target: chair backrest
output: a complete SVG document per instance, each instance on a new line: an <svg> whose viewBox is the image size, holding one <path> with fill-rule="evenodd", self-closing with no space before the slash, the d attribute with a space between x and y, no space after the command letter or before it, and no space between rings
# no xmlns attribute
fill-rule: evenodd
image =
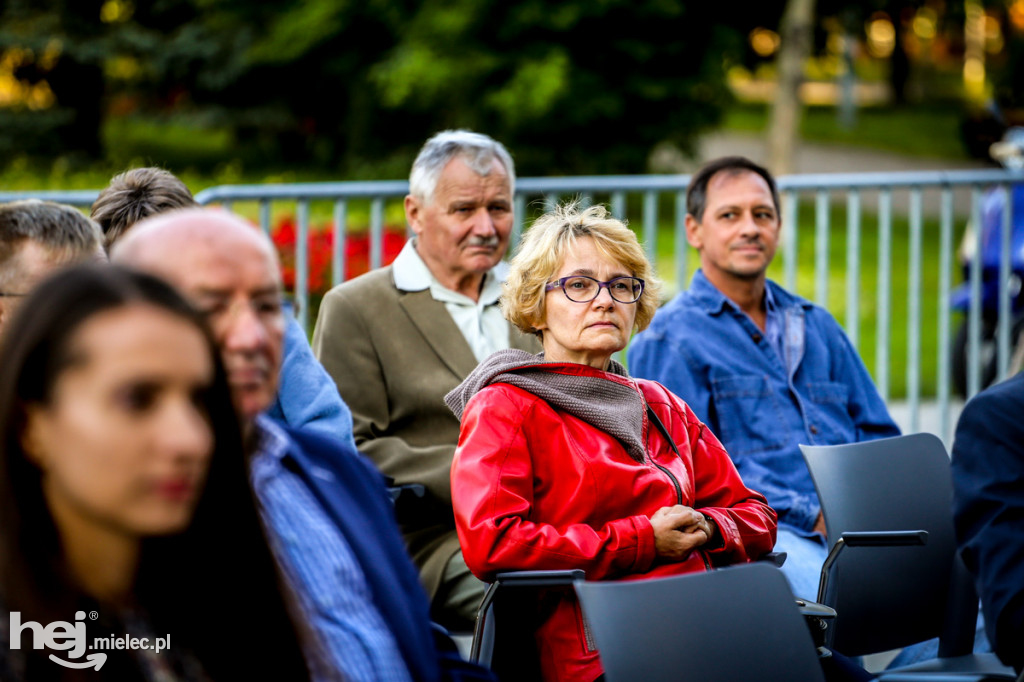
<svg viewBox="0 0 1024 682"><path fill-rule="evenodd" d="M951 511L952 483L949 457L941 441L933 435L924 433L837 446L801 446L819 497L827 529L830 551L844 531L928 531L925 546L881 547L844 547L828 575L827 588L817 599L838 611L831 642L833 649L854 656L898 648L943 634L950 594L971 585L955 587L952 579L962 580L966 575L953 571L956 550ZM967 626L973 631L973 617Z"/></svg>
<svg viewBox="0 0 1024 682"><path fill-rule="evenodd" d="M811 682L824 679L812 638L780 570L763 562L726 568L712 572L646 580L576 583L576 591L597 646L608 682L700 680L704 682L748 682L752 680L787 682L795 680Z"/></svg>

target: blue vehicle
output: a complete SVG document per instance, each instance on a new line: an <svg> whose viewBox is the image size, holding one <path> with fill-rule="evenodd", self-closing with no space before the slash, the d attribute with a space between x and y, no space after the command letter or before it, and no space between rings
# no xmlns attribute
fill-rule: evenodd
<svg viewBox="0 0 1024 682"><path fill-rule="evenodd" d="M981 365L981 389L995 382L997 371L997 343L996 339L1000 289L1008 289L1012 313L1011 342L1011 373L1020 369L1020 354L1024 348L1019 342L1024 331L1024 201L1024 177L1022 182L1011 186L1012 203L1010 264L1011 274L1008 281L1000 283L999 274L1002 245L1002 224L1006 202L1004 192L996 188L988 190L982 198L981 215L981 332L979 354ZM962 241L959 254L964 282L951 293L951 309L964 313L964 319L953 337L952 376L955 390L963 397L967 394L968 343L969 323L967 316L970 306L970 268L976 249L974 226L969 225ZM1024 128L1011 128L1000 142L992 145L991 156L1009 168L1024 169Z"/></svg>

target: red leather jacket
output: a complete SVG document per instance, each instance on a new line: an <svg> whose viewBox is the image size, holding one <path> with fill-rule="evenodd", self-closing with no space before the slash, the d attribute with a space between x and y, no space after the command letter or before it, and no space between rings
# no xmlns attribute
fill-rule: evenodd
<svg viewBox="0 0 1024 682"><path fill-rule="evenodd" d="M708 570L710 565L746 562L770 551L775 543L776 515L762 495L745 487L723 446L682 400L654 381L631 380L673 437L681 456L677 456L658 429L645 420L644 430L648 457L642 464L630 457L617 439L520 388L498 382L481 390L467 404L452 468L452 493L457 531L468 568L484 581L501 571L540 569L584 569L588 580L649 578ZM602 671L573 594L566 595L538 631L538 643L545 680L594 680ZM656 562L654 531L649 519L661 506L687 505L713 518L719 530L714 550L698 550L679 563Z"/></svg>

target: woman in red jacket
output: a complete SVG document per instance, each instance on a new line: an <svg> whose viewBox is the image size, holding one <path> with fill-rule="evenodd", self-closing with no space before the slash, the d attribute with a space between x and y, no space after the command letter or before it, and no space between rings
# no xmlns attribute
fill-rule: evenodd
<svg viewBox="0 0 1024 682"><path fill-rule="evenodd" d="M540 337L545 351L540 357L512 349L494 353L445 399L463 424L451 474L456 525L467 565L480 579L489 580L500 571L538 569L584 569L588 580L646 578L709 570L712 566L749 561L771 550L775 542L776 516L762 495L745 487L724 448L683 401L656 382L632 379L611 356L625 347L633 331L645 329L658 306L658 285L634 233L599 206L580 211L572 204L540 217L528 231L512 263L502 305L510 322ZM573 595L567 593L536 633L545 679L593 681L603 670Z"/></svg>

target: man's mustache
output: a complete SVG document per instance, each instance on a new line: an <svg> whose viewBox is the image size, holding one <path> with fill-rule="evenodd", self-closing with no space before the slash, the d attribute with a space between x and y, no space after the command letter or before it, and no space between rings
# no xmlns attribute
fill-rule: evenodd
<svg viewBox="0 0 1024 682"><path fill-rule="evenodd" d="M497 235L492 235L488 237L473 236L469 239L468 246L473 247L481 247L494 248L499 245L500 241Z"/></svg>
<svg viewBox="0 0 1024 682"><path fill-rule="evenodd" d="M752 246L763 249L764 245L763 241L759 238L755 238L753 239L748 239L738 243L734 244L732 248L743 248Z"/></svg>

